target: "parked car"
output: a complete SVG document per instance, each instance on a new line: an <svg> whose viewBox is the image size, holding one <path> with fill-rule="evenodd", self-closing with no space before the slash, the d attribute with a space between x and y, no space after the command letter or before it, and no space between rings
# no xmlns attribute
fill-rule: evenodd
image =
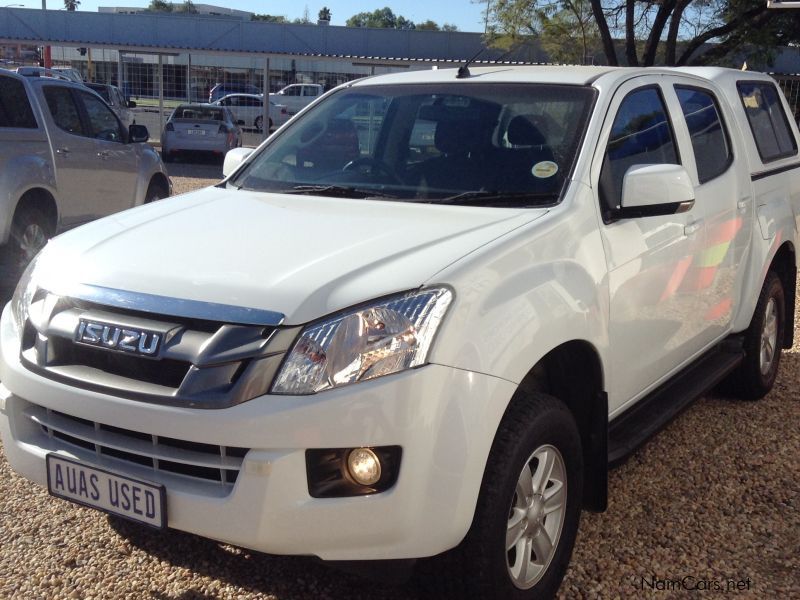
<svg viewBox="0 0 800 600"><path fill-rule="evenodd" d="M263 121L263 95L249 94L230 94L212 103L212 104L229 108L238 124L248 127L254 127L258 132L262 131ZM286 107L270 101L270 111L269 132L281 126L288 120L289 116Z"/></svg>
<svg viewBox="0 0 800 600"><path fill-rule="evenodd" d="M108 84L92 83L84 83L85 86L93 90L101 96L120 119L125 126L128 126L135 123L135 114L129 109L137 107L135 102L126 100L120 89L116 86Z"/></svg>
<svg viewBox="0 0 800 600"><path fill-rule="evenodd" d="M171 189L169 179L157 152L147 144L148 132L144 126L126 127L96 93L80 84L48 77L23 77L6 70L0 70L0 245L0 256L6 271L2 276L5 281L13 279L52 235L88 221L169 195Z"/></svg>
<svg viewBox="0 0 800 600"><path fill-rule="evenodd" d="M261 94L262 90L255 86L250 84L234 82L230 82L226 83L219 83L213 86L209 92L209 103L212 103L221 98L227 95L235 93Z"/></svg>
<svg viewBox="0 0 800 600"><path fill-rule="evenodd" d="M77 69L70 67L52 67L48 68L35 66L23 66L14 70L19 74L25 76L54 76L61 77L76 83L84 83L80 73Z"/></svg>
<svg viewBox="0 0 800 600"><path fill-rule="evenodd" d="M774 387L783 349L793 346L800 219L800 135L776 82L767 75L715 68L502 67L396 73L348 83L296 117L254 151L236 148L227 154L221 184L85 226L50 242L27 273L0 321L0 434L10 467L59 497L158 528L172 528L272 554L310 555L333 561L391 560L394 568L420 561L431 597L527 600L554 597L569 563L582 510L603 511L607 502L608 466L622 461L700 394L721 382L730 395L757 400ZM731 514L729 527L747 530L749 515ZM697 460L720 449L698 447L685 454Z"/></svg>
<svg viewBox="0 0 800 600"><path fill-rule="evenodd" d="M270 99L276 103L286 105L289 115L294 115L323 94L324 92L323 86L318 84L290 84L276 93L270 95Z"/></svg>
<svg viewBox="0 0 800 600"><path fill-rule="evenodd" d="M170 162L178 152L186 151L201 152L210 152L222 157L231 149L241 146L241 130L228 108L207 104L182 104L175 109L165 125L161 138L162 150L162 157L165 162Z"/></svg>

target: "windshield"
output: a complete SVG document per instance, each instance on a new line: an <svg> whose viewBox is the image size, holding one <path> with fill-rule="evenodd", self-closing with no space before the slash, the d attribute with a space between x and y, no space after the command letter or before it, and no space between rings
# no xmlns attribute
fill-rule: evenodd
<svg viewBox="0 0 800 600"><path fill-rule="evenodd" d="M444 84L354 87L341 90L295 120L228 183L247 190L389 198L408 201L466 203L499 206L528 206L558 202L573 166L594 97L591 87L533 84Z"/></svg>

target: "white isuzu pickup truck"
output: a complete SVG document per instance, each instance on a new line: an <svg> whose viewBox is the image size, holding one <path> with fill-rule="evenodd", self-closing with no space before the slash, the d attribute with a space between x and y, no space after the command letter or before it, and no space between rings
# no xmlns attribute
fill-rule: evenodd
<svg viewBox="0 0 800 600"><path fill-rule="evenodd" d="M624 459L692 400L719 383L743 398L756 399L769 392L776 378L782 349L792 345L800 217L798 130L775 83L766 75L713 68L669 69L465 67L367 78L339 87L314 103L252 153L240 149L229 152L221 184L96 221L53 239L28 268L0 322L0 432L10 466L59 497L152 526L173 528L269 553L311 555L330 561L420 561L449 597L538 598L555 594L570 559L581 510L604 511L608 467Z"/></svg>

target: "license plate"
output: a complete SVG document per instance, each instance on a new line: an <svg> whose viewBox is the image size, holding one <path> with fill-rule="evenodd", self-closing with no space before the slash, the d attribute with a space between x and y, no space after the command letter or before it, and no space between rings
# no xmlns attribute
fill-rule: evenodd
<svg viewBox="0 0 800 600"><path fill-rule="evenodd" d="M130 478L49 453L46 457L47 468L48 490L51 495L151 526L162 529L166 527L166 496L164 486Z"/></svg>
<svg viewBox="0 0 800 600"><path fill-rule="evenodd" d="M187 131L187 134L192 135L205 135L207 131L200 129L191 129Z"/></svg>

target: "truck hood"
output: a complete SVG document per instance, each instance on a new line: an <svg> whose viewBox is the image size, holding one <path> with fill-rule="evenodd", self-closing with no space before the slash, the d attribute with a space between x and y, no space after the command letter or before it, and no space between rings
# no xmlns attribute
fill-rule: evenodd
<svg viewBox="0 0 800 600"><path fill-rule="evenodd" d="M439 271L485 244L547 213L546 209L502 209L346 199L247 192L212 187L106 217L55 238L47 246L37 262L37 277L40 286L62 294L72 285L87 284L121 290L280 312L285 316L285 324L301 324L355 304L392 293L417 288L433 279Z"/></svg>

